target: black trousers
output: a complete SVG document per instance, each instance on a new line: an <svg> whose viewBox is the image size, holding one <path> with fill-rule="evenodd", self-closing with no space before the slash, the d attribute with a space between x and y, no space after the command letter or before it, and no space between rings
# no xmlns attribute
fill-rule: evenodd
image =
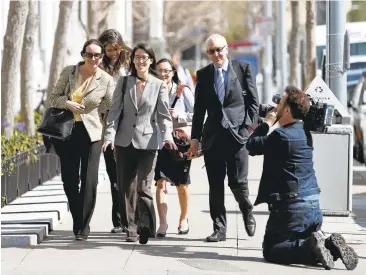
<svg viewBox="0 0 366 275"><path fill-rule="evenodd" d="M111 148L110 146L109 146L104 153L104 157L106 165L107 172L110 182L111 193L112 199L112 222L114 227L117 227L122 226L121 223L121 218L119 212L118 192L117 183L117 179L116 162L114 156L114 152Z"/></svg>
<svg viewBox="0 0 366 275"><path fill-rule="evenodd" d="M155 236L156 226L156 220L153 197L151 191L151 187L154 174L154 170L156 162L156 150L141 150L134 148L132 144L127 147L115 146L115 152L117 168L117 184L119 195L121 221L122 225L126 228L127 236L132 237L137 235L139 230L143 227L149 227L152 236Z"/></svg>
<svg viewBox="0 0 366 275"><path fill-rule="evenodd" d="M226 234L227 225L225 203L225 190L224 181L227 174L228 177L228 184L237 202L242 213L252 209L253 207L249 199L248 181L247 177L248 173L248 152L245 146L237 143L228 130L220 129L211 147L204 152L204 158L209 184L209 198L210 212L213 223L213 229Z"/></svg>
<svg viewBox="0 0 366 275"><path fill-rule="evenodd" d="M53 140L56 151L60 158L61 166L61 175L64 186L64 190L68 200L70 209L73 219L73 231L75 235L80 234L88 236L90 232L90 222L95 207L98 181L98 172L102 142L101 141L91 142L85 126L82 122L76 122L70 139L66 141Z"/></svg>

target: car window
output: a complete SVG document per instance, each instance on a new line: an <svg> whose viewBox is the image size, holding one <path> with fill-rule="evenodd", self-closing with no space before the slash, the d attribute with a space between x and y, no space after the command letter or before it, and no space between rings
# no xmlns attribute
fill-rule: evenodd
<svg viewBox="0 0 366 275"><path fill-rule="evenodd" d="M355 63L351 63L350 66L350 70L352 70L365 69L366 67L366 62L353 62Z"/></svg>

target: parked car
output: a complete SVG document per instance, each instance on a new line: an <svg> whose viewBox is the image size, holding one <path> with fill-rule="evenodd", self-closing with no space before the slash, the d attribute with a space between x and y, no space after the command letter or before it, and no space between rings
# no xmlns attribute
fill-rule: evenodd
<svg viewBox="0 0 366 275"><path fill-rule="evenodd" d="M364 72L361 77L360 80L356 86L353 93L352 98L348 103L348 105L352 119L352 123L354 128L354 158L361 162L366 164L366 72Z"/></svg>

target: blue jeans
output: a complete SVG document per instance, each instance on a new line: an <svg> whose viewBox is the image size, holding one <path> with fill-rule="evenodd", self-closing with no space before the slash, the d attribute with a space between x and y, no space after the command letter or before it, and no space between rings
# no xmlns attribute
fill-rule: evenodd
<svg viewBox="0 0 366 275"><path fill-rule="evenodd" d="M323 219L318 200L313 201L307 201L290 204L275 205L277 206L270 205L270 215L267 222L263 245L263 255L266 261L281 264L312 264L316 263L316 259L312 253L306 241L310 236L312 232L320 231Z"/></svg>

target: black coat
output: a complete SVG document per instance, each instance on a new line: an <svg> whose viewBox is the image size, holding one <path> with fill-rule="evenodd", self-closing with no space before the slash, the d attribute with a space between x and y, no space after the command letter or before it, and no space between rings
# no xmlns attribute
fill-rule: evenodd
<svg viewBox="0 0 366 275"><path fill-rule="evenodd" d="M196 139L202 142L202 150L209 150L217 134L221 128L227 129L238 144L245 144L248 137L247 127L257 123L258 108L259 104L255 81L250 64L246 62L233 61L229 60L227 85L223 105L221 105L216 92L214 81L215 68L213 64L208 65L197 72L197 83L195 91L196 96L193 117L191 139ZM207 110L208 116L204 126L203 124L206 112Z"/></svg>

